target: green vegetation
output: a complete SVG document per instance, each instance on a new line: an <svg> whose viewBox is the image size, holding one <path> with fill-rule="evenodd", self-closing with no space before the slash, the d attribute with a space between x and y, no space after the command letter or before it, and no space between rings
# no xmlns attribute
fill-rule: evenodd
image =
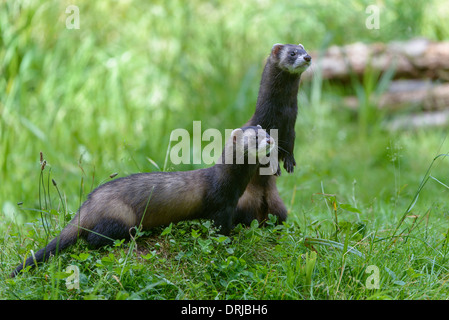
<svg viewBox="0 0 449 320"><path fill-rule="evenodd" d="M90 250L81 242L35 270L29 270L14 279L6 278L23 257L40 248L64 226L91 190L117 173L122 176L141 171L168 170L188 170L200 166L176 166L165 160L170 134L176 127L191 130L193 121L200 120L203 129L216 128L222 131L242 125L253 113L264 59L274 43L302 43L308 51L359 41L368 42L398 40L421 36L436 40L448 40L449 28L444 1L384 1L380 7L380 30L370 30L365 27L366 8L372 1L303 1L287 5L276 1L135 1L10 1L0 4L0 271L0 299L447 299L449 292L448 158L442 154L449 152L446 127L393 132L386 131L383 124L387 115L369 104L357 111L344 109L341 100L343 91L365 98L381 84L375 75L368 75L358 83L344 87L321 81L317 69L314 80L301 84L295 155L297 164L295 172L289 176L284 170L277 185L290 213L287 223L278 227L270 220L265 227L238 228L228 237L220 236L208 221L185 222L137 234L133 241L98 250ZM80 29L66 29L66 6L76 4L80 11ZM80 269L80 289L67 290L65 269L74 264ZM366 271L369 266L375 266L379 272L378 289L370 287L372 273ZM38 154L42 151L47 165L42 169Z"/></svg>

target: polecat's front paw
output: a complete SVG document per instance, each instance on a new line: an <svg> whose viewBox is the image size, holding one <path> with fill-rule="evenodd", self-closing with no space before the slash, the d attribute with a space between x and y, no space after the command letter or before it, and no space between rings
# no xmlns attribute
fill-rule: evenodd
<svg viewBox="0 0 449 320"><path fill-rule="evenodd" d="M284 166L285 170L289 173L292 173L294 170L294 168L296 165L295 159L292 157L286 157L284 160Z"/></svg>

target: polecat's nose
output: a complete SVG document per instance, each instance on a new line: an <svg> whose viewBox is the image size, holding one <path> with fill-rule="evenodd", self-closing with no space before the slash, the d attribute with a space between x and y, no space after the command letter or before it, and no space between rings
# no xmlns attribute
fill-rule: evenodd
<svg viewBox="0 0 449 320"><path fill-rule="evenodd" d="M311 57L311 56L307 54L308 55L306 55L303 57L305 61L310 62L312 58Z"/></svg>

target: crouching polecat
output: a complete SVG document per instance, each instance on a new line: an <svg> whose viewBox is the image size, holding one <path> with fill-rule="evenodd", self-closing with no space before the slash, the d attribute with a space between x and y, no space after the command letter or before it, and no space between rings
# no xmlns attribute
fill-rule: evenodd
<svg viewBox="0 0 449 320"><path fill-rule="evenodd" d="M143 230L184 220L189 220L201 218L212 219L222 234L229 234L233 224L234 213L239 198L243 193L248 183L259 167L262 157L266 157L275 146L274 140L259 126L251 126L233 130L220 157L215 165L208 168L189 171L140 173L121 178L105 183L91 192L74 217L55 239L21 264L12 272L11 277L15 276L25 267L42 261L73 244L80 238L84 238L91 247L96 248L112 243L117 239L129 239L131 227L141 226Z"/></svg>
<svg viewBox="0 0 449 320"><path fill-rule="evenodd" d="M260 124L265 130L278 129L278 154L279 162L283 161L284 167L288 173L292 173L296 164L294 157L295 125L298 110L297 97L301 74L311 65L311 58L302 45L282 44L275 44L272 48L262 74L255 112L245 126ZM244 224L249 224L254 218L261 222L268 220L268 213L277 216L280 223L287 218L287 210L280 196L276 186L276 176L255 174L248 185L246 190L238 202L238 208L236 214L238 221ZM276 175L281 175L279 167Z"/></svg>

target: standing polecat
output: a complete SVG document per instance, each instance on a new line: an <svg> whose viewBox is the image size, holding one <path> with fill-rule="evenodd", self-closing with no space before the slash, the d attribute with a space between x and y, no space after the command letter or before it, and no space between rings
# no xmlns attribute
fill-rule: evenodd
<svg viewBox="0 0 449 320"><path fill-rule="evenodd" d="M262 156L266 157L275 146L274 140L259 126L248 126L233 131L217 163L210 168L179 172L158 172L134 174L105 183L91 192L74 217L55 239L42 249L22 263L12 272L11 277L15 277L25 266L33 266L37 262L45 261L50 256L75 243L79 237L85 239L90 246L96 248L112 243L117 239L129 239L130 227L141 226L143 230L184 220L203 218L214 220L216 226L221 228L220 232L227 235L230 231L237 203L251 178L255 174Z"/></svg>
<svg viewBox="0 0 449 320"><path fill-rule="evenodd" d="M275 44L272 48L264 69L262 75L255 113L246 125L260 124L265 130L278 129L278 158L283 161L284 167L288 173L292 173L296 164L293 153L295 136L294 130L297 114L297 96L301 74L311 65L311 58L301 45L283 44ZM280 223L287 218L287 210L280 196L276 186L276 176L255 174L238 203L235 223L249 224L254 218L261 222L267 220L269 212L277 217ZM280 166L276 174L280 176Z"/></svg>

